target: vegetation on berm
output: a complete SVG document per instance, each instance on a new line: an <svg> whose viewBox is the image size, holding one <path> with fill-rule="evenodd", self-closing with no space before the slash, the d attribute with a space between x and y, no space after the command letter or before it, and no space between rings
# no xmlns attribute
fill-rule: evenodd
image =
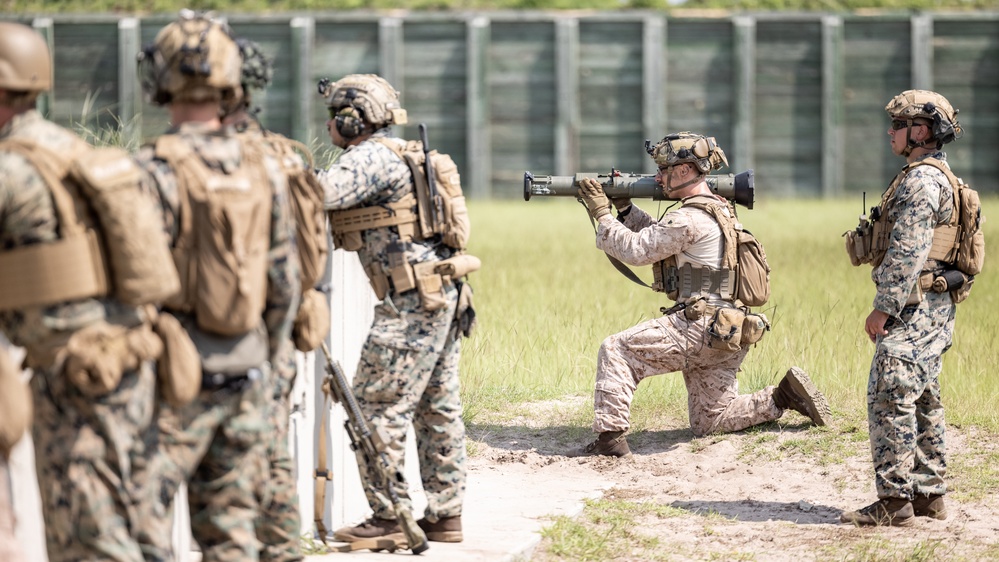
<svg viewBox="0 0 999 562"><path fill-rule="evenodd" d="M848 12L860 10L882 10L890 12L999 9L999 0L189 0L0 0L3 11L9 13L133 13L138 14L161 13L174 13L184 8L232 13L256 13L298 11L386 10L391 9L426 10L507 10L518 9L541 10L627 10L634 9L659 10L680 15L689 10L722 10L728 12L759 11L797 11Z"/></svg>

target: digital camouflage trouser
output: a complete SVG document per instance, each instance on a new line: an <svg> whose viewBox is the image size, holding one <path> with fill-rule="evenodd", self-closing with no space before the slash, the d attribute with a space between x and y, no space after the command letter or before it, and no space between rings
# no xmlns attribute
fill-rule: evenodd
<svg viewBox="0 0 999 562"><path fill-rule="evenodd" d="M37 370L31 380L35 410L32 432L36 457L35 462L45 526L49 562L111 560L120 562L141 561L143 557L135 535L139 519L133 477L133 465L146 463L143 437L152 423L154 408L154 375L148 363L137 372L125 372L116 391L100 397L85 396L64 377L49 370Z"/></svg>
<svg viewBox="0 0 999 562"><path fill-rule="evenodd" d="M404 475L403 467L407 426L412 422L415 432L422 484L428 500L425 516L432 523L441 518L461 515L466 483L465 429L463 424L459 380L460 338L453 326L458 294L453 285L447 287L447 305L438 311L425 312L420 305L417 291L392 296L396 310L383 303L377 306L371 331L362 350L360 363L353 385L353 391L372 431L379 431L386 441L386 449L393 469ZM359 452L358 463L367 498L376 517L395 519L388 496L369 485L372 480ZM392 483L406 509L412 509L407 482Z"/></svg>
<svg viewBox="0 0 999 562"><path fill-rule="evenodd" d="M917 494L942 494L946 492L944 477L946 472L944 410L940 397L939 375L942 367L942 355L951 345L956 311L948 293L927 293L921 304L904 308L900 319L892 319L886 326L888 336L879 337L871 367L868 388L868 407L871 448L878 496L911 499Z"/></svg>
<svg viewBox="0 0 999 562"><path fill-rule="evenodd" d="M593 432L626 431L630 426L630 408L638 383L647 377L678 371L682 372L688 395L688 410L691 429L696 436L736 431L779 418L783 413L772 400L773 387L768 387L751 394L738 394L737 372L748 351L747 347L734 351L708 348L706 330L711 318L707 315L696 321L688 321L682 312L647 321L605 339L599 349L594 399L595 418Z"/></svg>
<svg viewBox="0 0 999 562"><path fill-rule="evenodd" d="M263 472L257 486L260 511L256 523L256 534L261 543L260 560L272 562L288 562L302 560L300 544L301 520L294 469L296 464L288 452L289 395L287 391L281 390L282 397L274 399L267 407L269 428L266 437L266 452L269 470Z"/></svg>
<svg viewBox="0 0 999 562"><path fill-rule="evenodd" d="M191 403L177 410L161 404L159 432L149 437L161 452L157 463L144 470L140 478L146 507L141 516L140 541L147 560L158 562L172 560L171 528L174 494L186 482L193 538L201 548L203 562L237 562L258 560L260 548L253 528L259 509L255 488L262 472L266 471L265 436L269 428L265 417L267 401L264 392L271 392L270 376L265 376L263 381L245 382L245 386L200 392Z"/></svg>

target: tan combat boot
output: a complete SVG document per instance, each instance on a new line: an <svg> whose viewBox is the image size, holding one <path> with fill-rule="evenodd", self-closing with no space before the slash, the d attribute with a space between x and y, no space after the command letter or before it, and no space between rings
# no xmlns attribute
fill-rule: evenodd
<svg viewBox="0 0 999 562"><path fill-rule="evenodd" d="M791 367L775 389L773 393L773 399L778 408L784 410L791 409L809 418L818 426L828 425L831 421L831 410L824 396L817 388L805 371L797 367Z"/></svg>
<svg viewBox="0 0 999 562"><path fill-rule="evenodd" d="M385 538L405 542L405 536L402 532L397 520L382 519L377 517L372 516L371 518L353 527L344 527L335 531L333 537L336 541L349 543L369 539L380 539Z"/></svg>
<svg viewBox="0 0 999 562"><path fill-rule="evenodd" d="M424 518L417 521L418 526L423 530L429 541L457 543L463 541L461 515L450 517L442 517L436 523L431 523Z"/></svg>
<svg viewBox="0 0 999 562"><path fill-rule="evenodd" d="M898 498L883 498L857 511L845 512L841 515L841 522L862 526L910 526L914 520L914 514L913 507L909 500Z"/></svg>
<svg viewBox="0 0 999 562"><path fill-rule="evenodd" d="M603 455L601 456L627 457L632 454L624 435L626 431L614 431L610 432L603 432L598 435L597 439L582 448L570 452L567 456L574 457Z"/></svg>
<svg viewBox="0 0 999 562"><path fill-rule="evenodd" d="M939 520L943 520L947 518L947 513L944 501L943 495L939 494L931 494L927 495L921 494L917 494L911 503L913 508L914 515L918 516L927 517Z"/></svg>

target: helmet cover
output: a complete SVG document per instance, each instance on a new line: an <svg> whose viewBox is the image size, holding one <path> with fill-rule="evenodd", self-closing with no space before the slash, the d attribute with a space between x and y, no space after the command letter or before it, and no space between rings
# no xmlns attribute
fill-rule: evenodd
<svg viewBox="0 0 999 562"><path fill-rule="evenodd" d="M670 167L685 163L692 163L700 173L705 174L711 171L728 165L726 156L713 137L706 137L692 132L681 132L668 135L655 145L646 149L657 164Z"/></svg>
<svg viewBox="0 0 999 562"><path fill-rule="evenodd" d="M0 22L0 88L12 91L35 92L48 91L52 86L52 65L48 46L44 38L32 28L22 24L11 22Z"/></svg>
<svg viewBox="0 0 999 562"><path fill-rule="evenodd" d="M162 105L174 101L190 102L219 101L225 98L241 95L241 70L242 62L239 49L227 26L210 15L183 9L179 19L163 28L157 35L153 44L146 47L139 55L140 74L144 91L157 103Z"/></svg>
<svg viewBox="0 0 999 562"><path fill-rule="evenodd" d="M399 93L382 77L372 74L351 74L331 83L327 80L321 81L319 85L320 94L326 98L326 103L330 109L340 110L346 107L352 107L360 111L366 121L377 127L406 124L408 120L406 111L402 109L399 100Z"/></svg>
<svg viewBox="0 0 999 562"><path fill-rule="evenodd" d="M938 93L927 90L907 90L897 95L886 105L885 110L892 119L911 121L918 118L925 119L931 122L932 137L939 141L941 145L951 142L963 136L963 130L956 117L959 111L953 107L945 97Z"/></svg>

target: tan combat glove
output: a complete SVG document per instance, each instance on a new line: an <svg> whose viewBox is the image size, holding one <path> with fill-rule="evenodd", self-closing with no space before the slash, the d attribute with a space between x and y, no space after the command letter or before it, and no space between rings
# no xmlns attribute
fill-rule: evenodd
<svg viewBox="0 0 999 562"><path fill-rule="evenodd" d="M623 212L627 210L632 206L632 202L630 198L613 198L609 200L614 206L619 213Z"/></svg>
<svg viewBox="0 0 999 562"><path fill-rule="evenodd" d="M30 422L32 415L32 407L31 396L26 384L21 380L20 372L12 363L4 350L0 348L0 458L8 459L12 448L22 437Z"/></svg>
<svg viewBox="0 0 999 562"><path fill-rule="evenodd" d="M580 191L580 196L586 205L590 215L593 219L599 221L601 217L610 214L611 204L602 187L599 182L592 178L585 178L579 181Z"/></svg>

